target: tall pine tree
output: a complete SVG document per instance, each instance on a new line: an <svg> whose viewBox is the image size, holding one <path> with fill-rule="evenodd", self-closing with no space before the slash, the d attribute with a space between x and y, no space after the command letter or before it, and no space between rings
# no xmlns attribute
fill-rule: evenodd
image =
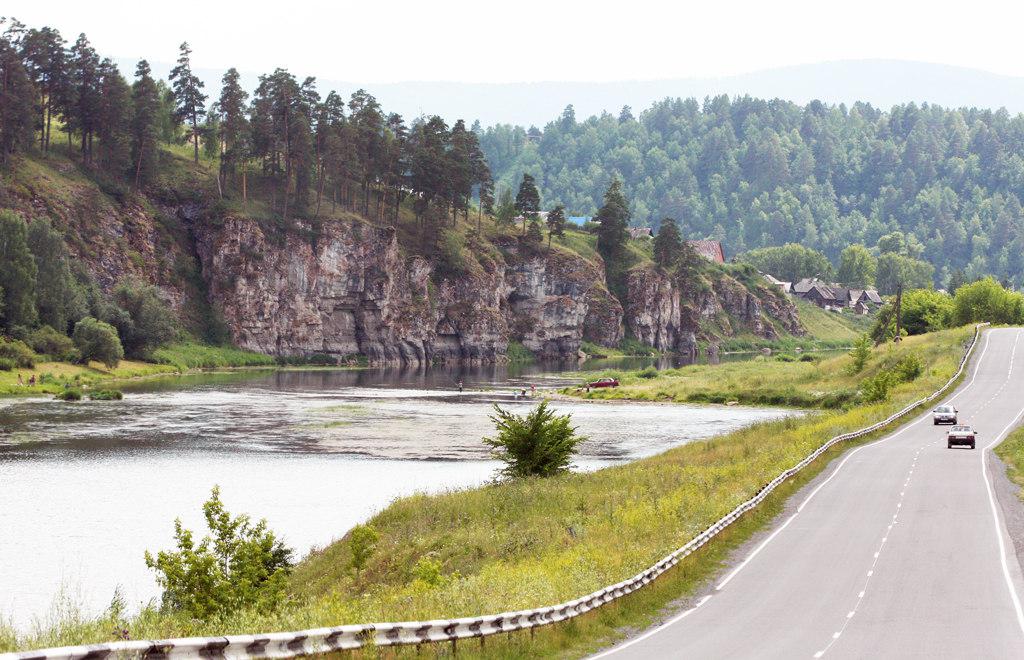
<svg viewBox="0 0 1024 660"><path fill-rule="evenodd" d="M186 123L189 128L189 136L194 146L194 161L198 164L199 156L200 122L206 114L205 104L208 97L202 92L204 84L193 72L191 66L191 57L192 51L186 41L179 46L179 58L169 77L171 82L175 100L175 109L174 116L177 121Z"/></svg>
<svg viewBox="0 0 1024 660"><path fill-rule="evenodd" d="M156 174L158 161L158 141L161 117L161 101L158 88L151 74L151 70L146 60L140 60L136 69L136 78L132 88L131 152L134 169L134 184L136 191L142 185L151 181Z"/></svg>

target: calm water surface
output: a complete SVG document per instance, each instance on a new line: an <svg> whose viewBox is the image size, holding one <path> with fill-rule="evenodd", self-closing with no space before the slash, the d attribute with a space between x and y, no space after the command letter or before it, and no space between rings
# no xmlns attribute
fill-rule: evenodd
<svg viewBox="0 0 1024 660"><path fill-rule="evenodd" d="M489 479L497 468L479 439L493 430L487 417L494 402L522 412L534 403L512 400L512 388L553 386L576 381L572 376L542 365L516 371L505 368L401 370L313 371L203 375L134 385L123 402L64 403L50 400L0 400L0 614L23 628L47 617L62 597L92 614L103 610L117 589L136 606L159 595L156 585L143 560L143 551L170 547L174 517L201 530L201 504L217 483L229 510L264 518L302 555L312 547L325 545L399 496L479 485ZM556 402L555 409L570 413L587 440L576 462L578 469L594 469L643 456L757 421L792 414L783 410L638 404ZM461 378L466 391L456 390Z"/></svg>

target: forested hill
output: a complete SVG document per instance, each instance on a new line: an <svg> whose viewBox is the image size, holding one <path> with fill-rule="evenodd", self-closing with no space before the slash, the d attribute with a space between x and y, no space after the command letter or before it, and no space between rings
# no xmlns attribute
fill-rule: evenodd
<svg viewBox="0 0 1024 660"><path fill-rule="evenodd" d="M815 101L803 107L786 101L718 96L704 101L667 99L635 116L627 107L618 117L606 113L580 121L571 106L541 131L502 124L482 130L480 141L499 187L514 186L522 172L532 173L540 185L544 209L562 203L570 214L591 215L596 211L611 176L622 177L635 224L657 226L663 216L677 218L688 237L721 239L728 255L759 247L795 242L819 249L835 261L842 249L856 242L873 248L880 237L898 230L913 235L910 244L923 244L923 257L936 265L936 284L943 284L956 269L963 269L970 278L990 273L1020 284L1024 275L1024 214L1020 200L1024 192L1024 115L1010 116L1005 110L947 109L932 105L903 105L884 111L865 104L831 106Z"/></svg>

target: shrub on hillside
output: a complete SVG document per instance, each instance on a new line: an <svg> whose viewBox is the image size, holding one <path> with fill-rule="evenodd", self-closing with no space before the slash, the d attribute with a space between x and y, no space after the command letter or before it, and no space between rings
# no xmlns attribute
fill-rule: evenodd
<svg viewBox="0 0 1024 660"><path fill-rule="evenodd" d="M895 380L890 372L883 371L870 378L864 380L861 389L863 400L870 403L881 402L887 400L892 386Z"/></svg>
<svg viewBox="0 0 1024 660"><path fill-rule="evenodd" d="M0 358L5 358L13 362L16 367L29 369L35 366L36 356L29 346L22 341L18 340L5 340L0 337Z"/></svg>
<svg viewBox="0 0 1024 660"><path fill-rule="evenodd" d="M14 360L4 357L0 357L0 371L11 371L17 366Z"/></svg>
<svg viewBox="0 0 1024 660"><path fill-rule="evenodd" d="M915 354L910 354L903 357L895 363L891 371L894 377L900 382L909 382L914 380L920 376L923 372L923 365L919 356Z"/></svg>
<svg viewBox="0 0 1024 660"><path fill-rule="evenodd" d="M871 338L866 335L862 335L855 343L853 348L848 354L852 360L848 368L849 374L855 375L861 372L865 367L867 362L871 355L872 345Z"/></svg>
<svg viewBox="0 0 1024 660"><path fill-rule="evenodd" d="M177 551L159 551L155 557L149 551L145 553L146 565L157 573L157 582L163 589L163 607L203 621L244 609L253 609L262 613L274 610L284 601L286 579L292 565L292 552L268 529L265 519L253 525L247 515L233 517L225 509L220 497L219 487L214 487L210 498L202 507L211 536L206 536L196 545L192 531L184 528L179 520L174 521Z"/></svg>
<svg viewBox="0 0 1024 660"><path fill-rule="evenodd" d="M102 363L109 368L116 367L124 356L124 352L116 330L113 326L91 317L87 317L76 323L72 338L80 356L80 360L84 363L94 360Z"/></svg>
<svg viewBox="0 0 1024 660"><path fill-rule="evenodd" d="M28 334L26 342L36 353L45 354L56 360L74 362L78 356L73 340L69 337L47 325L44 325Z"/></svg>
<svg viewBox="0 0 1024 660"><path fill-rule="evenodd" d="M108 305L104 312L104 320L115 327L121 340L125 355L132 358L149 359L153 350L171 341L176 335L175 319L166 302L160 298L156 288L151 285L132 282L122 282L113 292L113 305Z"/></svg>
<svg viewBox="0 0 1024 660"><path fill-rule="evenodd" d="M571 426L571 415L556 415L548 406L548 402L544 401L524 417L501 409L495 404L495 414L491 416L498 434L492 438L484 438L484 442L492 448L494 456L506 464L500 473L507 478L518 478L536 476L545 477L569 471L570 461L578 446L586 438L576 434L576 428Z"/></svg>

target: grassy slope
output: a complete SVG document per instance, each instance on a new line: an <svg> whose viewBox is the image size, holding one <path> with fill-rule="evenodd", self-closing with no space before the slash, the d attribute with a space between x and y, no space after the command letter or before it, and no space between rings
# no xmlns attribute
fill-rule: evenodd
<svg viewBox="0 0 1024 660"><path fill-rule="evenodd" d="M1010 479L1022 488L1018 495L1024 500L1024 425L1011 432L995 449L995 453L1007 464L1007 473Z"/></svg>
<svg viewBox="0 0 1024 660"><path fill-rule="evenodd" d="M289 582L294 602L275 615L241 614L205 625L149 612L127 624L134 638L290 629L369 621L423 619L468 615L549 604L578 596L637 572L681 544L835 434L865 426L941 385L954 371L969 331L963 329L910 338L895 350L920 354L926 370L918 380L895 388L890 402L759 425L725 436L676 448L660 455L592 473L495 485L432 496L419 495L398 500L370 520L380 534L379 547L358 582L346 567L351 553L346 537L302 561ZM627 622L647 623L660 603L688 592L706 576L731 542L737 542L771 514L771 507L747 520L721 544L713 544L701 561L695 560L634 601L606 609L582 621L540 634L530 643L526 637L488 642L488 653L520 657L548 655L579 642L577 632L587 630L585 646L620 636L617 627ZM59 627L20 642L27 646L76 643L106 639L111 627L108 620ZM422 557L440 561L443 580L433 585L414 578L411 569ZM876 353L867 373L875 372L888 356Z"/></svg>
<svg viewBox="0 0 1024 660"><path fill-rule="evenodd" d="M873 376L895 363L908 350L907 346L916 347L919 342L913 341L903 346L886 345L875 350L876 357L861 374L851 375L845 370L850 360L845 354L822 359L804 357L813 361L781 361L774 357L757 357L748 361L728 362L709 368L701 364L655 372L646 370L618 373L597 371L580 374L582 383L607 376L618 378L622 386L581 392L575 387L564 389L562 393L588 399L611 399L705 403L719 403L736 402L749 405L784 405L811 408L837 408L856 401L858 385L864 378ZM938 349L932 344L921 347L925 360L937 359L931 353Z"/></svg>
<svg viewBox="0 0 1024 660"><path fill-rule="evenodd" d="M869 330L874 321L872 316L861 316L848 311L843 313L827 312L814 304L798 298L790 297L796 305L801 321L811 336L821 341L828 342L840 342L850 345L860 336Z"/></svg>

